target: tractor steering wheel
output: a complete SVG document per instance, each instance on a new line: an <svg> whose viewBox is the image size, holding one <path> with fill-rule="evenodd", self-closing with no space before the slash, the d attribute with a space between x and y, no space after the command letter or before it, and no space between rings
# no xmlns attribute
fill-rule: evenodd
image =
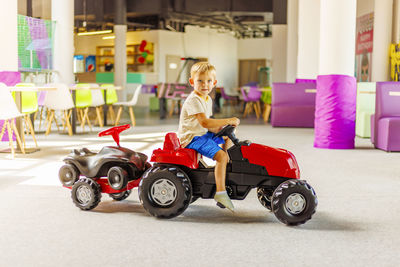
<svg viewBox="0 0 400 267"><path fill-rule="evenodd" d="M239 139L235 136L234 132L235 128L235 126L231 125L227 125L223 127L219 132L214 135L217 137L228 136L237 147L239 144Z"/></svg>

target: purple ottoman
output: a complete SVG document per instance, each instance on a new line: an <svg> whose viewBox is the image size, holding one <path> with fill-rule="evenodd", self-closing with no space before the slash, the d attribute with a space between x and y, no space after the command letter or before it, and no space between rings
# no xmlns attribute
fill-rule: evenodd
<svg viewBox="0 0 400 267"><path fill-rule="evenodd" d="M400 151L400 82L378 82L376 90L376 99L374 122L374 143L375 147L386 151Z"/></svg>
<svg viewBox="0 0 400 267"><path fill-rule="evenodd" d="M271 125L274 127L307 127L311 128L314 127L315 99L316 85L315 83L273 83L272 88L271 117Z"/></svg>

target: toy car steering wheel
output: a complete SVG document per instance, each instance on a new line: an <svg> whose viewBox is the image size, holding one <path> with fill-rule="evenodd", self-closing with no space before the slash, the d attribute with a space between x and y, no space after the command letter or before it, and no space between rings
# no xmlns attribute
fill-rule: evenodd
<svg viewBox="0 0 400 267"><path fill-rule="evenodd" d="M119 140L119 134L123 131L130 128L130 126L129 124L125 124L127 125L116 126L103 131L98 134L99 138L100 137L108 135L112 135L113 138L116 143L117 143L118 147L120 147Z"/></svg>
<svg viewBox="0 0 400 267"><path fill-rule="evenodd" d="M236 137L234 133L235 127L236 126L231 125L227 125L223 127L219 132L214 135L217 137L228 136L232 141L235 145L239 145L239 139L237 138Z"/></svg>

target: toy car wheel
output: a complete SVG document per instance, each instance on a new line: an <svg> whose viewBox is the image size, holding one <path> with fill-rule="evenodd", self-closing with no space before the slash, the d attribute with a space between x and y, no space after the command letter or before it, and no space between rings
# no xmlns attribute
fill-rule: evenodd
<svg viewBox="0 0 400 267"><path fill-rule="evenodd" d="M271 211L272 209L271 205L271 201L274 190L271 188L258 187L257 191L257 195L258 199L262 205L263 206L266 208Z"/></svg>
<svg viewBox="0 0 400 267"><path fill-rule="evenodd" d="M74 184L72 188L71 195L73 201L77 207L83 210L90 210L96 207L99 203L101 199L101 189L99 184L93 180L85 177L80 179Z"/></svg>
<svg viewBox="0 0 400 267"><path fill-rule="evenodd" d="M315 212L318 202L317 197L313 188L309 184L304 181L300 180L288 180L279 185L274 192L272 198L272 210L277 218L282 222L288 225L297 225L302 224L309 220Z"/></svg>
<svg viewBox="0 0 400 267"><path fill-rule="evenodd" d="M119 193L109 194L110 197L117 201L121 201L125 199L131 194L131 190L126 190L128 191L124 191Z"/></svg>
<svg viewBox="0 0 400 267"><path fill-rule="evenodd" d="M179 168L166 166L159 167L152 167L144 174L139 186L139 197L144 208L150 215L160 218L172 218L181 214L188 206L192 198L192 187L189 179L185 173L181 170Z"/></svg>
<svg viewBox="0 0 400 267"><path fill-rule="evenodd" d="M110 187L114 189L115 190L120 190L127 186L128 178L128 172L122 168L118 166L113 166L115 167L110 168L107 175L108 180Z"/></svg>
<svg viewBox="0 0 400 267"><path fill-rule="evenodd" d="M79 177L79 171L74 165L70 164L66 164L62 166L59 171L59 179L62 184L67 187L71 187L77 181Z"/></svg>

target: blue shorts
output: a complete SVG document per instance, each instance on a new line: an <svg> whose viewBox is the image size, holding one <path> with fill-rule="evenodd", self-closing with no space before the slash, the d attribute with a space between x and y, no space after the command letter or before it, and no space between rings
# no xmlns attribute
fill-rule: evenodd
<svg viewBox="0 0 400 267"><path fill-rule="evenodd" d="M219 150L223 149L218 145L220 144L224 144L225 142L223 138L221 137L216 137L214 133L210 132L207 132L207 133L201 136L195 136L192 140L185 148L189 148L195 150L201 154L213 160L215 155Z"/></svg>

